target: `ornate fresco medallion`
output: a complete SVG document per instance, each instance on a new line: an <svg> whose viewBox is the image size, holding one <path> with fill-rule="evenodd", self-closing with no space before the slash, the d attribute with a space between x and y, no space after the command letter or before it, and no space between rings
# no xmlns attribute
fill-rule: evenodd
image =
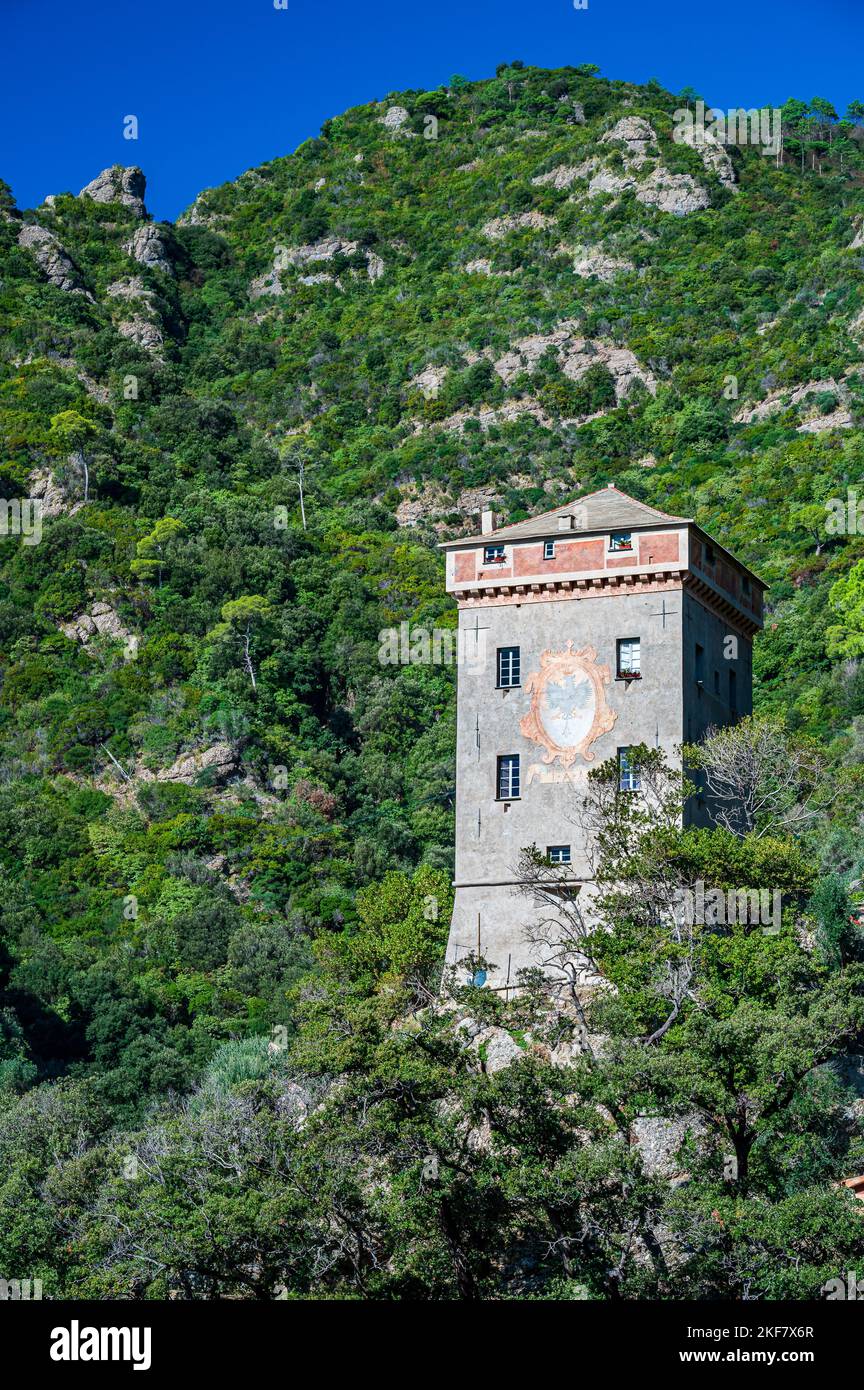
<svg viewBox="0 0 864 1390"><path fill-rule="evenodd" d="M567 641L564 651L544 651L540 658L540 670L528 676L524 686L531 698L530 712L520 721L520 732L543 749L543 764L558 762L567 769L581 756L586 763L595 760L591 745L601 736L613 728L617 715L608 706L605 687L611 683L610 666L596 662L596 650L590 646L574 651L572 641Z"/></svg>

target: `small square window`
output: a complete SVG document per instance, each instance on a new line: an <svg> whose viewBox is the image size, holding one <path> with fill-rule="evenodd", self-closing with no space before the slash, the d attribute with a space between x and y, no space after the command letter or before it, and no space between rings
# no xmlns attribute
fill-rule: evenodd
<svg viewBox="0 0 864 1390"><path fill-rule="evenodd" d="M543 548L543 560L549 560L555 557L555 544L554 540L545 540Z"/></svg>
<svg viewBox="0 0 864 1390"><path fill-rule="evenodd" d="M518 799L520 795L520 760L519 755L507 755L497 758L497 799L502 800Z"/></svg>
<svg viewBox="0 0 864 1390"><path fill-rule="evenodd" d="M694 657L694 673L697 684L703 684L704 680L704 647L700 644L696 642Z"/></svg>
<svg viewBox="0 0 864 1390"><path fill-rule="evenodd" d="M638 791L641 785L638 771L630 763L630 747L619 747L617 753L619 780L619 788L623 791Z"/></svg>
<svg viewBox="0 0 864 1390"><path fill-rule="evenodd" d="M512 647L498 648L497 653L497 684L499 688L511 688L520 686L521 655L519 646Z"/></svg>
<svg viewBox="0 0 864 1390"><path fill-rule="evenodd" d="M622 551L629 552L633 549L631 532L620 531L611 533L609 549L614 552L618 552Z"/></svg>
<svg viewBox="0 0 864 1390"><path fill-rule="evenodd" d="M619 639L616 644L616 654L617 674L618 678L628 680L641 679L641 646L639 637L628 639Z"/></svg>
<svg viewBox="0 0 864 1390"><path fill-rule="evenodd" d="M555 845L547 847L547 858L553 864L569 864L571 861L571 849L570 845Z"/></svg>
<svg viewBox="0 0 864 1390"><path fill-rule="evenodd" d="M483 556L483 560L484 564L500 564L504 563L505 557L505 549L504 545L488 545L484 547Z"/></svg>

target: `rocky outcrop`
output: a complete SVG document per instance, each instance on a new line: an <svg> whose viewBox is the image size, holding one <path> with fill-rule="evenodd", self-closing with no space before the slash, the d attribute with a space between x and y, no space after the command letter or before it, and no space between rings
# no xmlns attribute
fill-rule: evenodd
<svg viewBox="0 0 864 1390"><path fill-rule="evenodd" d="M161 231L151 224L136 229L129 241L125 243L123 249L130 257L143 266L173 275L173 269L168 250L167 244Z"/></svg>
<svg viewBox="0 0 864 1390"><path fill-rule="evenodd" d="M510 400L499 406L460 410L442 420L431 423L419 422L411 433L416 436L425 432L448 431L461 432L469 422L476 422L484 433L494 426L511 424L523 416L530 416L546 428L553 429L558 422L546 413L534 397L524 397L517 400Z"/></svg>
<svg viewBox="0 0 864 1390"><path fill-rule="evenodd" d="M630 157L630 164L637 163L645 159L650 151L657 143L656 133L648 121L640 117L628 116L620 119L613 128L606 132L600 139L600 144L619 143L624 145Z"/></svg>
<svg viewBox="0 0 864 1390"><path fill-rule="evenodd" d="M42 502L42 517L55 517L71 510L65 493L49 468L32 470L28 478L29 496Z"/></svg>
<svg viewBox="0 0 864 1390"><path fill-rule="evenodd" d="M266 296L281 297L286 291L280 275L291 266L302 269L317 263L332 261L337 255L350 256L357 252L359 243L336 236L328 236L315 243L292 247L277 247L271 268L251 281L248 291L249 297L253 300ZM380 255L368 249L365 251L367 275L374 282L380 279L385 271L385 264ZM306 285L334 283L341 289L339 281L325 272L315 272L298 276L299 282Z"/></svg>
<svg viewBox="0 0 864 1390"><path fill-rule="evenodd" d="M710 198L706 189L689 175L672 173L665 169L654 169L646 180L636 185L636 200L642 204L676 216L684 216L694 212L703 210L710 206Z"/></svg>
<svg viewBox="0 0 864 1390"><path fill-rule="evenodd" d="M823 433L835 430L852 428L854 422L850 412L845 406L840 406L835 410L828 413L813 416L797 426L797 432L806 433Z"/></svg>
<svg viewBox="0 0 864 1390"><path fill-rule="evenodd" d="M146 287L140 276L128 276L114 282L108 286L105 292L107 297L127 302L140 299L146 303L154 298L153 292Z"/></svg>
<svg viewBox="0 0 864 1390"><path fill-rule="evenodd" d="M359 243L336 236L323 238L315 243L282 249L277 254L273 263L284 269L287 265L303 266L311 262L331 261L337 255L349 256L357 250Z"/></svg>
<svg viewBox="0 0 864 1390"><path fill-rule="evenodd" d="M225 215L213 211L208 208L205 201L208 193L214 190L204 190L196 196L193 204L177 218L177 226L201 226L211 229L216 229L227 220Z"/></svg>
<svg viewBox="0 0 864 1390"><path fill-rule="evenodd" d="M155 356L159 355L164 345L164 338L160 327L150 319L146 319L141 315L135 313L132 317L120 321L116 326L119 334Z"/></svg>
<svg viewBox="0 0 864 1390"><path fill-rule="evenodd" d="M711 204L707 190L688 174L676 174L660 165L649 169L650 163L659 157L656 133L648 121L640 117L630 116L621 119L601 137L600 145L616 144L621 147L623 172L605 167L595 158L577 166L562 166L534 179L535 183L550 182L557 187L565 187L579 179L591 178L586 193L590 199L602 194L618 195L631 190L639 203L680 217L706 208ZM734 173L725 151L712 145L712 153L702 158L724 182L734 181Z"/></svg>
<svg viewBox="0 0 864 1390"><path fill-rule="evenodd" d="M493 219L484 224L481 230L483 235L492 240L500 240L512 231L535 230L542 230L547 227L555 225L556 219L548 216L536 210L532 210L521 213L508 215Z"/></svg>
<svg viewBox="0 0 864 1390"><path fill-rule="evenodd" d="M642 181L627 175L619 175L605 169L596 173L589 184L588 197L594 197L602 193L619 194L629 190L634 192L636 200L643 205L656 207L660 211L682 216L707 208L711 203L706 189L699 184L689 175L672 173L662 168L656 168Z"/></svg>
<svg viewBox="0 0 864 1390"><path fill-rule="evenodd" d="M497 1073L525 1055L524 1050L506 1030L499 1027L493 1027L480 1030L474 1034L469 1043L470 1050L476 1052L481 1061L483 1070L490 1074Z"/></svg>
<svg viewBox="0 0 864 1390"><path fill-rule="evenodd" d="M405 137L414 137L416 133L406 129L407 124L410 119L409 113L403 106L395 105L388 108L385 114L380 118L380 122L390 134Z"/></svg>
<svg viewBox="0 0 864 1390"><path fill-rule="evenodd" d="M602 340L591 340L580 336L574 320L560 322L558 329L546 334L531 335L516 342L511 349L494 363L494 368L505 384L509 384L522 372L533 372L540 360L549 349L553 349L564 374L575 382L594 365L603 364L614 378L617 400L623 400L638 380L653 396L656 392L657 382L652 373L640 365L634 354L627 349Z"/></svg>
<svg viewBox="0 0 864 1390"><path fill-rule="evenodd" d="M116 610L107 602L97 602L92 604L89 612L82 613L67 623L60 624L60 630L71 640L79 641L89 651L93 642L100 637L107 637L124 643L125 649L124 654L127 660L135 655L135 640L130 632L124 626Z"/></svg>
<svg viewBox="0 0 864 1390"><path fill-rule="evenodd" d="M48 280L53 286L66 292L83 295L92 302L92 297L81 283L79 273L71 258L50 230L34 224L28 224L21 228L18 238L18 245L31 253Z"/></svg>
<svg viewBox="0 0 864 1390"><path fill-rule="evenodd" d="M578 180L587 178L596 167L596 160L590 160L578 165L560 165L545 173L534 177L531 181L533 185L542 186L550 186L559 191L565 190Z"/></svg>
<svg viewBox="0 0 864 1390"><path fill-rule="evenodd" d="M626 271L632 271L636 269L630 261L610 256L598 250L591 250L584 248L573 249L562 247L558 249L574 255L573 271L582 278L596 278L607 283L612 281L618 275Z"/></svg>
<svg viewBox="0 0 864 1390"><path fill-rule="evenodd" d="M407 386L409 390L419 389L427 400L436 398L449 370L447 366L429 364L408 381Z"/></svg>
<svg viewBox="0 0 864 1390"><path fill-rule="evenodd" d="M684 143L697 150L707 171L715 174L722 185L730 189L736 187L736 177L733 164L727 150L714 139L706 129L697 140L696 127L684 127L681 131L681 137Z"/></svg>
<svg viewBox="0 0 864 1390"><path fill-rule="evenodd" d="M139 781L165 783L181 783L192 786L202 773L209 773L214 780L222 780L234 771L236 764L236 756L231 746L225 742L216 744L205 750L182 755L169 767L155 773L145 768L136 770L136 776Z"/></svg>
<svg viewBox="0 0 864 1390"><path fill-rule="evenodd" d="M146 180L142 170L137 166L124 167L116 165L103 171L79 192L79 198L88 197L99 203L118 203L131 209L136 217L143 218L146 214L144 199Z"/></svg>
<svg viewBox="0 0 864 1390"><path fill-rule="evenodd" d="M465 264L463 268L466 273L477 274L499 278L509 278L520 271L521 267L511 270L496 271L492 267L491 261L486 258L477 258Z"/></svg>
<svg viewBox="0 0 864 1390"><path fill-rule="evenodd" d="M816 400L811 400L808 416L797 428L798 432L811 433L829 432L834 429L852 427L853 422L849 407L849 392L845 383L832 378L809 382L794 388L785 387L770 391L762 401L742 406L734 416L734 422L742 424L750 424L762 421L776 414L805 405L807 398L822 395L830 395L836 397L838 404L836 409L826 414L820 413Z"/></svg>
<svg viewBox="0 0 864 1390"><path fill-rule="evenodd" d="M705 1135L705 1124L696 1114L675 1119L648 1116L638 1117L634 1120L631 1131L632 1139L640 1154L645 1173L649 1176L663 1178L670 1181L681 1180L686 1176L679 1154L680 1148L688 1138L696 1140Z"/></svg>

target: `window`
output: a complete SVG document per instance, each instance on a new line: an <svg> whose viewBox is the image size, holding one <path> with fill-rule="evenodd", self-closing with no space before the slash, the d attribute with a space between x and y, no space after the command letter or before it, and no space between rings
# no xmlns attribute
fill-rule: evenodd
<svg viewBox="0 0 864 1390"><path fill-rule="evenodd" d="M571 852L570 845L555 845L547 847L547 857L552 864L569 864L571 861Z"/></svg>
<svg viewBox="0 0 864 1390"><path fill-rule="evenodd" d="M505 559L505 549L504 545L488 545L484 547L483 556L483 564L503 564Z"/></svg>
<svg viewBox="0 0 864 1390"><path fill-rule="evenodd" d="M737 712L737 675L734 670L730 670L729 675L729 704L730 708L733 712Z"/></svg>
<svg viewBox="0 0 864 1390"><path fill-rule="evenodd" d="M717 697L720 695L720 674L718 670L714 670L714 693Z"/></svg>
<svg viewBox="0 0 864 1390"><path fill-rule="evenodd" d="M617 678L628 680L641 678L641 664L640 641L638 637L628 639L619 639L616 644L617 658Z"/></svg>
<svg viewBox="0 0 864 1390"><path fill-rule="evenodd" d="M512 688L520 685L520 671L521 663L519 646L497 648L497 684L499 688Z"/></svg>
<svg viewBox="0 0 864 1390"><path fill-rule="evenodd" d="M630 551L633 549L631 532L620 531L611 533L609 547L610 551Z"/></svg>
<svg viewBox="0 0 864 1390"><path fill-rule="evenodd" d="M619 788L623 791L635 791L640 789L640 778L637 770L630 764L630 747L620 747L617 751L619 778Z"/></svg>
<svg viewBox="0 0 864 1390"><path fill-rule="evenodd" d="M701 685L704 681L704 647L697 642L695 645L695 653L694 670L696 683Z"/></svg>
<svg viewBox="0 0 864 1390"><path fill-rule="evenodd" d="M497 799L502 800L510 800L520 798L520 760L519 755L505 755L497 759Z"/></svg>
<svg viewBox="0 0 864 1390"><path fill-rule="evenodd" d="M543 560L549 560L555 557L555 544L554 540L545 540L543 548Z"/></svg>

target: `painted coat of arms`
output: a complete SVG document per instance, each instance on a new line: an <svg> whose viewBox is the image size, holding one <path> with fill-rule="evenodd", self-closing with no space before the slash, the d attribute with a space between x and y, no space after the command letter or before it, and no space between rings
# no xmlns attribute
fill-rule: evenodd
<svg viewBox="0 0 864 1390"><path fill-rule="evenodd" d="M587 763L595 760L591 745L602 735L612 729L617 717L607 703L605 687L611 683L610 666L596 662L596 650L590 646L574 651L572 641L567 641L564 651L545 651L541 654L539 672L531 673L525 683L526 692L532 697L529 713L520 721L520 732L544 749L542 762L549 764L556 761L568 769L580 755Z"/></svg>

